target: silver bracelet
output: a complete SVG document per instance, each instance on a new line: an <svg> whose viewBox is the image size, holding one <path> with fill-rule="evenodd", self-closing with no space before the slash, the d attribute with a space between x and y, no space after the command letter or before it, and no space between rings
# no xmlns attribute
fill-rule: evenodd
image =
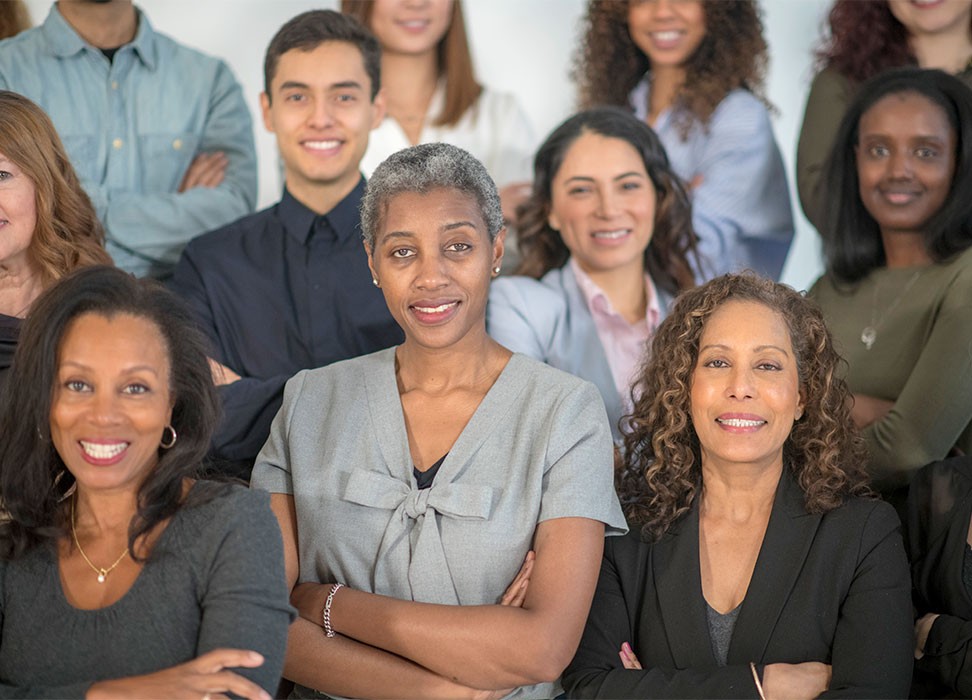
<svg viewBox="0 0 972 700"><path fill-rule="evenodd" d="M758 670L756 666L755 662L750 662L750 666L752 674L759 696L762 700L766 700L762 684L760 680Z"/></svg>
<svg viewBox="0 0 972 700"><path fill-rule="evenodd" d="M331 624L330 613L333 600L335 595L339 589L344 585L340 583L334 583L331 587L330 591L326 599L322 612L322 620L325 636L329 638L337 636Z"/></svg>

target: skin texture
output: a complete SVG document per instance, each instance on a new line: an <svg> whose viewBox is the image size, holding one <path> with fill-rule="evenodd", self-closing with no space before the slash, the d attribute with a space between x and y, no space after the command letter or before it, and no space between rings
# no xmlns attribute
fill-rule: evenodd
<svg viewBox="0 0 972 700"><path fill-rule="evenodd" d="M27 254L36 224L36 193L34 184L19 167L0 152L0 275L21 269L27 265Z"/></svg>
<svg viewBox="0 0 972 700"><path fill-rule="evenodd" d="M653 72L659 68L682 66L697 50L706 33L705 11L699 0L636 0L630 3L628 11L628 28L632 40L650 60ZM663 32L674 32L676 36L658 36Z"/></svg>
<svg viewBox="0 0 972 700"><path fill-rule="evenodd" d="M261 93L261 108L265 128L276 135L279 150L284 163L286 185L291 194L317 213L327 213L352 190L360 179L359 163L367 147L369 131L379 124L384 114L384 96L380 93L371 101L371 85L360 51L350 43L330 40L309 51L291 50L280 56L276 72L271 81L271 94Z"/></svg>
<svg viewBox="0 0 972 700"><path fill-rule="evenodd" d="M884 237L896 234L911 234L920 238L926 221L942 207L949 193L955 168L955 135L944 112L927 98L914 93L901 93L887 96L872 106L861 118L856 153L860 196L865 207L878 224Z"/></svg>
<svg viewBox="0 0 972 700"><path fill-rule="evenodd" d="M372 6L369 27L382 45L383 52L398 54L423 54L434 50L449 28L452 10L452 0L376 0Z"/></svg>
<svg viewBox="0 0 972 700"><path fill-rule="evenodd" d="M945 0L939 4L931 5L921 5L908 0L888 0L888 5L892 13L905 27L911 35L931 35L947 33L956 30L965 29L968 33L972 14L972 2L968 0Z"/></svg>

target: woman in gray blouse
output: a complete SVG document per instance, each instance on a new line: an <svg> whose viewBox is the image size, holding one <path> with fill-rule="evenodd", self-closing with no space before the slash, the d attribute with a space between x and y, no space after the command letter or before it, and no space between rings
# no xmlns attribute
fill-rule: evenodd
<svg viewBox="0 0 972 700"><path fill-rule="evenodd" d="M291 611L284 582L281 538L265 494L193 478L208 448L218 409L201 333L193 329L190 314L162 287L110 267L90 267L56 284L38 299L23 329L0 419L0 495L7 515L0 528L0 697L101 698L226 697L269 698L279 681Z"/></svg>
<svg viewBox="0 0 972 700"><path fill-rule="evenodd" d="M401 346L299 374L288 383L282 408L253 470L252 485L268 489L284 535L287 574L301 618L291 626L285 675L297 682L296 695L314 697L316 692L353 697L551 697L559 691L554 684L576 648L593 593L605 534L626 530L613 487L613 449L604 407L595 386L501 347L485 333L485 311L490 280L500 269L505 235L497 190L482 165L466 152L446 144L426 144L393 154L375 171L362 204L362 223L371 270L406 338Z"/></svg>

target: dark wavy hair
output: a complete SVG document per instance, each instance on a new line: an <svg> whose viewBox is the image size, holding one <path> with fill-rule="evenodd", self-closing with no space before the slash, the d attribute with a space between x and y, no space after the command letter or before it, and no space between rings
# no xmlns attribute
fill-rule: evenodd
<svg viewBox="0 0 972 700"><path fill-rule="evenodd" d="M893 14L886 0L836 0L828 14L829 35L817 52L818 68L831 68L855 82L860 83L889 69L917 64L908 42L909 32Z"/></svg>
<svg viewBox="0 0 972 700"><path fill-rule="evenodd" d="M484 89L476 78L472 56L469 47L463 14L460 0L454 0L448 29L437 47L439 77L444 79L445 86L442 112L434 117L433 125L448 126L455 125L476 102ZM341 11L354 17L363 24L370 27L370 19L375 0L341 0Z"/></svg>
<svg viewBox="0 0 972 700"><path fill-rule="evenodd" d="M695 120L706 126L718 104L735 88L746 88L770 106L763 93L768 61L768 48L764 38L760 10L755 0L705 0L704 5L706 32L701 44L686 64L686 80L676 96L677 112L674 117L684 139ZM574 62L573 76L579 85L580 107L585 108L604 104L629 107L629 94L651 67L649 59L630 37L627 19L629 2L625 0L590 0L584 21L582 43Z"/></svg>
<svg viewBox="0 0 972 700"><path fill-rule="evenodd" d="M65 497L75 482L51 440L50 417L58 370L58 353L63 339L72 322L86 313L110 317L128 313L155 324L164 340L170 365L170 391L174 403L171 424L179 436L174 447L159 451L159 462L138 490L138 509L129 527L129 550L134 554L136 540L182 507L184 479L195 476L208 448L221 409L207 361L207 343L185 304L155 281L136 278L114 267L98 266L81 269L48 289L38 299L24 325L7 382L5 399L0 410L0 434L5 444L0 457L0 497L6 517L0 525L0 558L13 559L41 543L63 536L66 522ZM194 488L193 503L209 498L213 490Z"/></svg>
<svg viewBox="0 0 972 700"><path fill-rule="evenodd" d="M972 245L972 91L959 79L942 71L909 67L883 73L864 84L848 108L838 130L826 168L826 193L830 205L824 220L825 254L828 272L837 282L852 283L863 279L870 271L887 264L879 226L864 206L859 193L859 181L855 151L859 137L859 123L864 114L883 98L893 94L912 93L923 96L942 110L955 134L955 169L949 193L943 206L925 224L925 244L928 252L935 261L943 261Z"/></svg>
<svg viewBox="0 0 972 700"><path fill-rule="evenodd" d="M633 388L636 398L632 414L624 418L624 452L618 474L618 493L629 522L640 524L645 537L656 541L672 524L689 511L702 486L700 443L691 419L691 385L698 358L700 340L708 318L727 301L758 302L781 315L789 331L805 406L802 418L795 423L783 447L784 468L792 474L804 492L807 511L817 513L836 509L849 496L870 494L866 465L866 448L851 419L848 404L849 390L840 375L845 363L835 350L820 310L814 302L788 286L748 273L723 275L680 295L653 337L649 357Z"/></svg>
<svg viewBox="0 0 972 700"><path fill-rule="evenodd" d="M681 181L671 169L664 148L653 130L626 110L616 107L600 107L583 111L569 118L554 130L540 147L535 157L533 186L530 198L517 210L518 245L521 257L516 273L539 279L549 270L563 266L571 255L559 232L551 228L548 222L552 201L551 186L570 147L584 132L624 140L639 153L654 187L657 199L653 234L644 254L645 267L655 284L673 294L694 284L694 275L689 260L695 258L696 237L692 225L691 204Z"/></svg>

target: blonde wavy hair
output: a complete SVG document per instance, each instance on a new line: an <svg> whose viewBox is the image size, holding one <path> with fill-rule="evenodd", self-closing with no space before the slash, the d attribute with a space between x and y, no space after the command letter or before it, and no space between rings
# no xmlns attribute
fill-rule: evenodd
<svg viewBox="0 0 972 700"><path fill-rule="evenodd" d="M796 360L798 377L805 404L803 416L795 423L783 447L784 466L794 477L804 493L807 512L816 513L830 511L842 504L847 497L870 494L866 469L866 448L851 419L847 387L841 375L845 364L834 348L831 337L817 304L789 287L751 274L725 275L681 294L653 337L649 358L639 374L634 390L636 398L632 413L624 419L624 452L618 469L618 490L628 521L642 525L643 536L655 541L690 509L701 488L701 454L699 440L691 420L691 385L699 351L699 344L707 319L728 300L760 303L778 313L787 325Z"/></svg>

